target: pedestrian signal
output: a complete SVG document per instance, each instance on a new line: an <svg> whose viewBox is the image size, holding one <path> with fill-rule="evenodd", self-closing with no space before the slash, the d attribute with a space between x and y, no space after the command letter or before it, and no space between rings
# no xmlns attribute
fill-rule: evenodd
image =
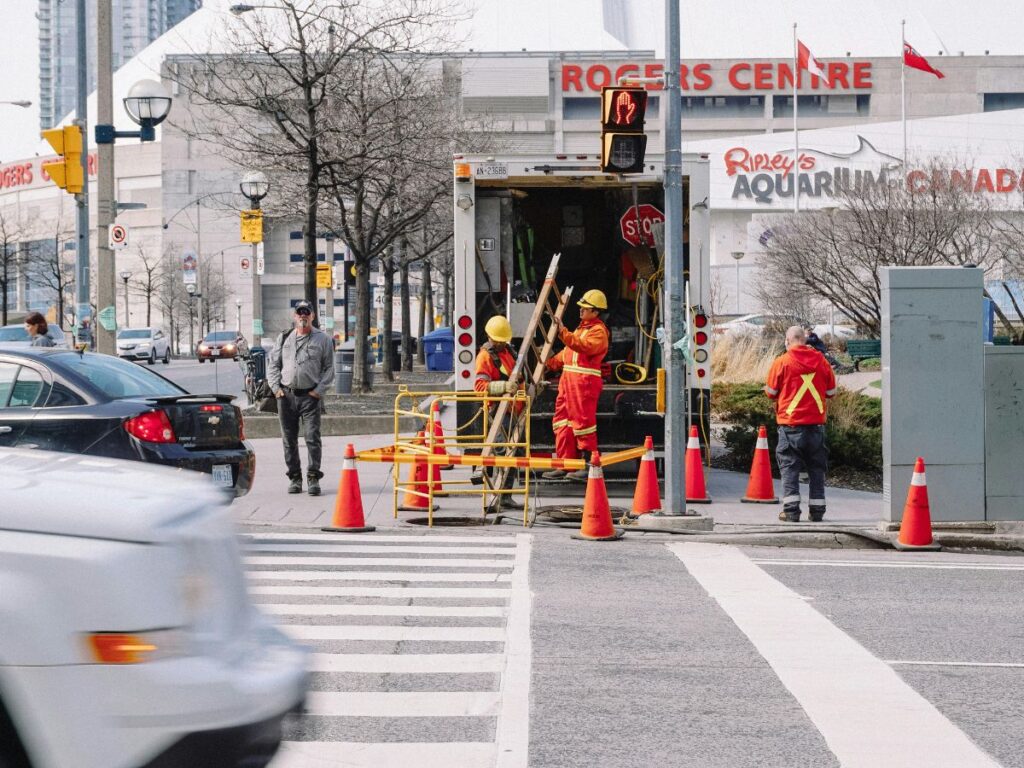
<svg viewBox="0 0 1024 768"><path fill-rule="evenodd" d="M41 135L53 148L60 158L42 163L42 170L56 185L71 194L79 194L83 192L84 180L81 157L83 146L81 127L75 125L44 130Z"/></svg>
<svg viewBox="0 0 1024 768"><path fill-rule="evenodd" d="M602 89L601 134L602 147L601 154L601 171L607 173L641 173L643 169L647 138L644 132L645 116L648 94L644 88L634 87L606 87Z"/></svg>

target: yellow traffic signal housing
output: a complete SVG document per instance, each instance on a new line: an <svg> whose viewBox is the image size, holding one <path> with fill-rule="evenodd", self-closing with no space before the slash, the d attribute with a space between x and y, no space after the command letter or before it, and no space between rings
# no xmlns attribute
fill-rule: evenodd
<svg viewBox="0 0 1024 768"><path fill-rule="evenodd" d="M607 173L638 173L643 171L647 138L644 132L645 115L648 95L644 88L630 87L604 87L602 93L601 126L602 130L601 171Z"/></svg>
<svg viewBox="0 0 1024 768"><path fill-rule="evenodd" d="M42 163L42 168L57 186L72 194L79 194L83 191L84 179L81 158L83 147L82 130L77 124L43 131L42 135L60 157L60 159Z"/></svg>

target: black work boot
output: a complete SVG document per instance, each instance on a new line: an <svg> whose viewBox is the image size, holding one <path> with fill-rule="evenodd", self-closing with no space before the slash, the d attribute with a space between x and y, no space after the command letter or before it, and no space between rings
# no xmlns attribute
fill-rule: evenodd
<svg viewBox="0 0 1024 768"><path fill-rule="evenodd" d="M799 522L801 514L799 507L794 508L784 508L779 514L779 520L785 522Z"/></svg>
<svg viewBox="0 0 1024 768"><path fill-rule="evenodd" d="M296 476L294 477L290 477L290 481L287 492L290 494L298 494L302 492L302 481L301 476Z"/></svg>
<svg viewBox="0 0 1024 768"><path fill-rule="evenodd" d="M826 510L825 506L817 506L813 507L809 507L809 514L811 522L820 522L823 520Z"/></svg>
<svg viewBox="0 0 1024 768"><path fill-rule="evenodd" d="M564 470L559 469L555 469L544 473L540 476L546 480L562 480L566 478L568 473Z"/></svg>
<svg viewBox="0 0 1024 768"><path fill-rule="evenodd" d="M318 496L321 494L321 490L318 477L313 475L307 475L308 494L311 496Z"/></svg>

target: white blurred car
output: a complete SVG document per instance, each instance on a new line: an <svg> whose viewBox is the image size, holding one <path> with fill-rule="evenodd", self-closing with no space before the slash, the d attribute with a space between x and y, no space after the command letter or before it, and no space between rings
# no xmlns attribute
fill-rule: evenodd
<svg viewBox="0 0 1024 768"><path fill-rule="evenodd" d="M161 330L154 328L139 328L137 329L124 329L118 332L116 342L118 356L124 359L135 360L145 360L150 365L154 365L159 358L165 365L170 363L170 340Z"/></svg>
<svg viewBox="0 0 1024 768"><path fill-rule="evenodd" d="M23 324L11 324L0 327L0 347L31 347L31 337ZM65 349L69 348L68 338L58 325L48 325L47 336L53 339L55 347Z"/></svg>
<svg viewBox="0 0 1024 768"><path fill-rule="evenodd" d="M222 496L206 482L190 473L131 462L32 450L0 449L0 668L0 765L39 768L126 768L179 765L258 768L269 763L280 744L282 719L304 701L307 654L260 615L248 596L235 534Z"/></svg>
<svg viewBox="0 0 1024 768"><path fill-rule="evenodd" d="M761 335L767 331L782 334L789 327L793 325L809 325L797 316L776 315L765 313L755 313L742 316L714 326L714 336L731 335L739 336L752 335ZM834 329L835 338L844 339L856 337L856 330L850 326L835 324ZM813 325L813 330L819 337L832 336L833 325L827 323Z"/></svg>

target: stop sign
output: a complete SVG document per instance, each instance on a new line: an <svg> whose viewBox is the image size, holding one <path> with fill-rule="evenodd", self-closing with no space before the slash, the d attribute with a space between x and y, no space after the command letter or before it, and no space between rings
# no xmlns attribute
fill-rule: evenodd
<svg viewBox="0 0 1024 768"><path fill-rule="evenodd" d="M663 222L665 218L663 213L651 204L642 204L636 207L630 206L622 216L620 220L620 228L623 239L631 245L636 246L643 244L654 246L654 241L652 227L655 222Z"/></svg>

